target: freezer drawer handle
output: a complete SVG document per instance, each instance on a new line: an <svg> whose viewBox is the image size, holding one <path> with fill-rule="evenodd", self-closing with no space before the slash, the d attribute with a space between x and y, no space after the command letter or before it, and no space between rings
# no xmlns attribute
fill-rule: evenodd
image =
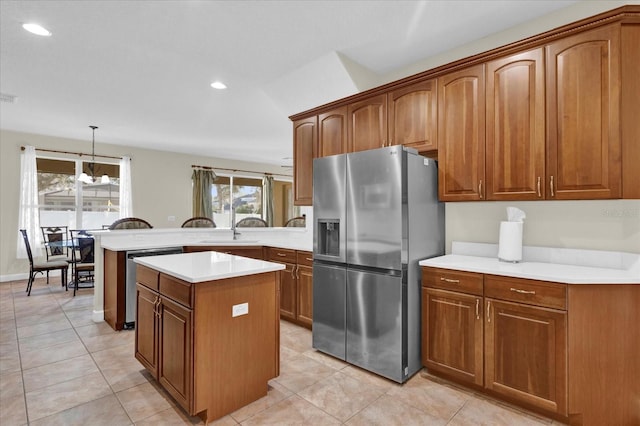
<svg viewBox="0 0 640 426"><path fill-rule="evenodd" d="M510 292L511 291L521 294L530 294L534 295L537 293L534 291L528 291L520 289L512 288L510 288Z"/></svg>
<svg viewBox="0 0 640 426"><path fill-rule="evenodd" d="M460 281L461 280L453 279L452 279L441 277L440 280L443 281L450 283L459 283Z"/></svg>

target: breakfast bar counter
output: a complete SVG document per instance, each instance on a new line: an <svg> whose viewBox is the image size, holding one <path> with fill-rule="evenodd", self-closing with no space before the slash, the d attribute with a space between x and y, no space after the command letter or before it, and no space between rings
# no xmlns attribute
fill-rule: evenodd
<svg viewBox="0 0 640 426"><path fill-rule="evenodd" d="M269 380L279 375L279 275L284 266L280 264L221 253L205 251L200 252L136 258L136 301L135 356L159 383L189 415L199 415L206 423L234 411L266 395Z"/></svg>

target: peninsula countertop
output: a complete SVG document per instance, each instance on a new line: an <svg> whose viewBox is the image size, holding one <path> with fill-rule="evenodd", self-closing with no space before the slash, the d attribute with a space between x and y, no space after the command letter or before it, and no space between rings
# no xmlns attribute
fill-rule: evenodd
<svg viewBox="0 0 640 426"><path fill-rule="evenodd" d="M135 258L134 262L191 283L196 283L276 271L286 269L283 264L259 260L216 252L200 252L155 256L139 257Z"/></svg>
<svg viewBox="0 0 640 426"><path fill-rule="evenodd" d="M523 261L519 263L510 263L499 261L497 257L497 245L493 244L465 243L453 242L452 254L419 261L419 265L424 266L521 278L572 284L640 284L640 255L631 253L537 247L524 247L523 254Z"/></svg>

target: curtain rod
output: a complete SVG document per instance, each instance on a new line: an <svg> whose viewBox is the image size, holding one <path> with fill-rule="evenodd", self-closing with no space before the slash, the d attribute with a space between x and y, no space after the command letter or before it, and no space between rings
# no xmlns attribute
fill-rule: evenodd
<svg viewBox="0 0 640 426"><path fill-rule="evenodd" d="M38 151L49 152L54 153L69 154L81 156L92 156L105 158L116 159L122 159L122 157L111 156L107 155L92 154L79 152L66 151L56 150L37 148L34 148ZM21 151L25 150L25 146L21 146Z"/></svg>
<svg viewBox="0 0 640 426"><path fill-rule="evenodd" d="M221 170L234 172L238 172L253 173L257 174L274 175L279 176L292 177L292 175L274 173L262 172L238 169L234 169L215 167L203 166L197 165L193 165L190 167L195 168L207 170Z"/></svg>

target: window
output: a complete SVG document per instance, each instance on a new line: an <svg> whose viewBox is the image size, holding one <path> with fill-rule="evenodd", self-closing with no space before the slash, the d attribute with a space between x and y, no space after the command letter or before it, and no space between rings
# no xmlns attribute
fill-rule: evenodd
<svg viewBox="0 0 640 426"><path fill-rule="evenodd" d="M81 160L74 160L39 157L36 160L38 175L40 226L67 226L71 229L101 229L103 225L109 225L119 218L119 168L118 164L95 163L94 175L98 177L95 183L89 184L81 182L75 178L83 172L90 174L89 163ZM109 175L109 183L101 183L100 178L104 174Z"/></svg>
<svg viewBox="0 0 640 426"><path fill-rule="evenodd" d="M218 175L212 187L213 219L218 227L231 227L231 205L235 210L235 223L246 217L259 217L266 220L263 204L264 189L263 191L263 179L228 175L230 176ZM283 226L286 220L299 214L299 207L293 206L292 186L291 182L275 180L273 193L274 201L274 226Z"/></svg>

